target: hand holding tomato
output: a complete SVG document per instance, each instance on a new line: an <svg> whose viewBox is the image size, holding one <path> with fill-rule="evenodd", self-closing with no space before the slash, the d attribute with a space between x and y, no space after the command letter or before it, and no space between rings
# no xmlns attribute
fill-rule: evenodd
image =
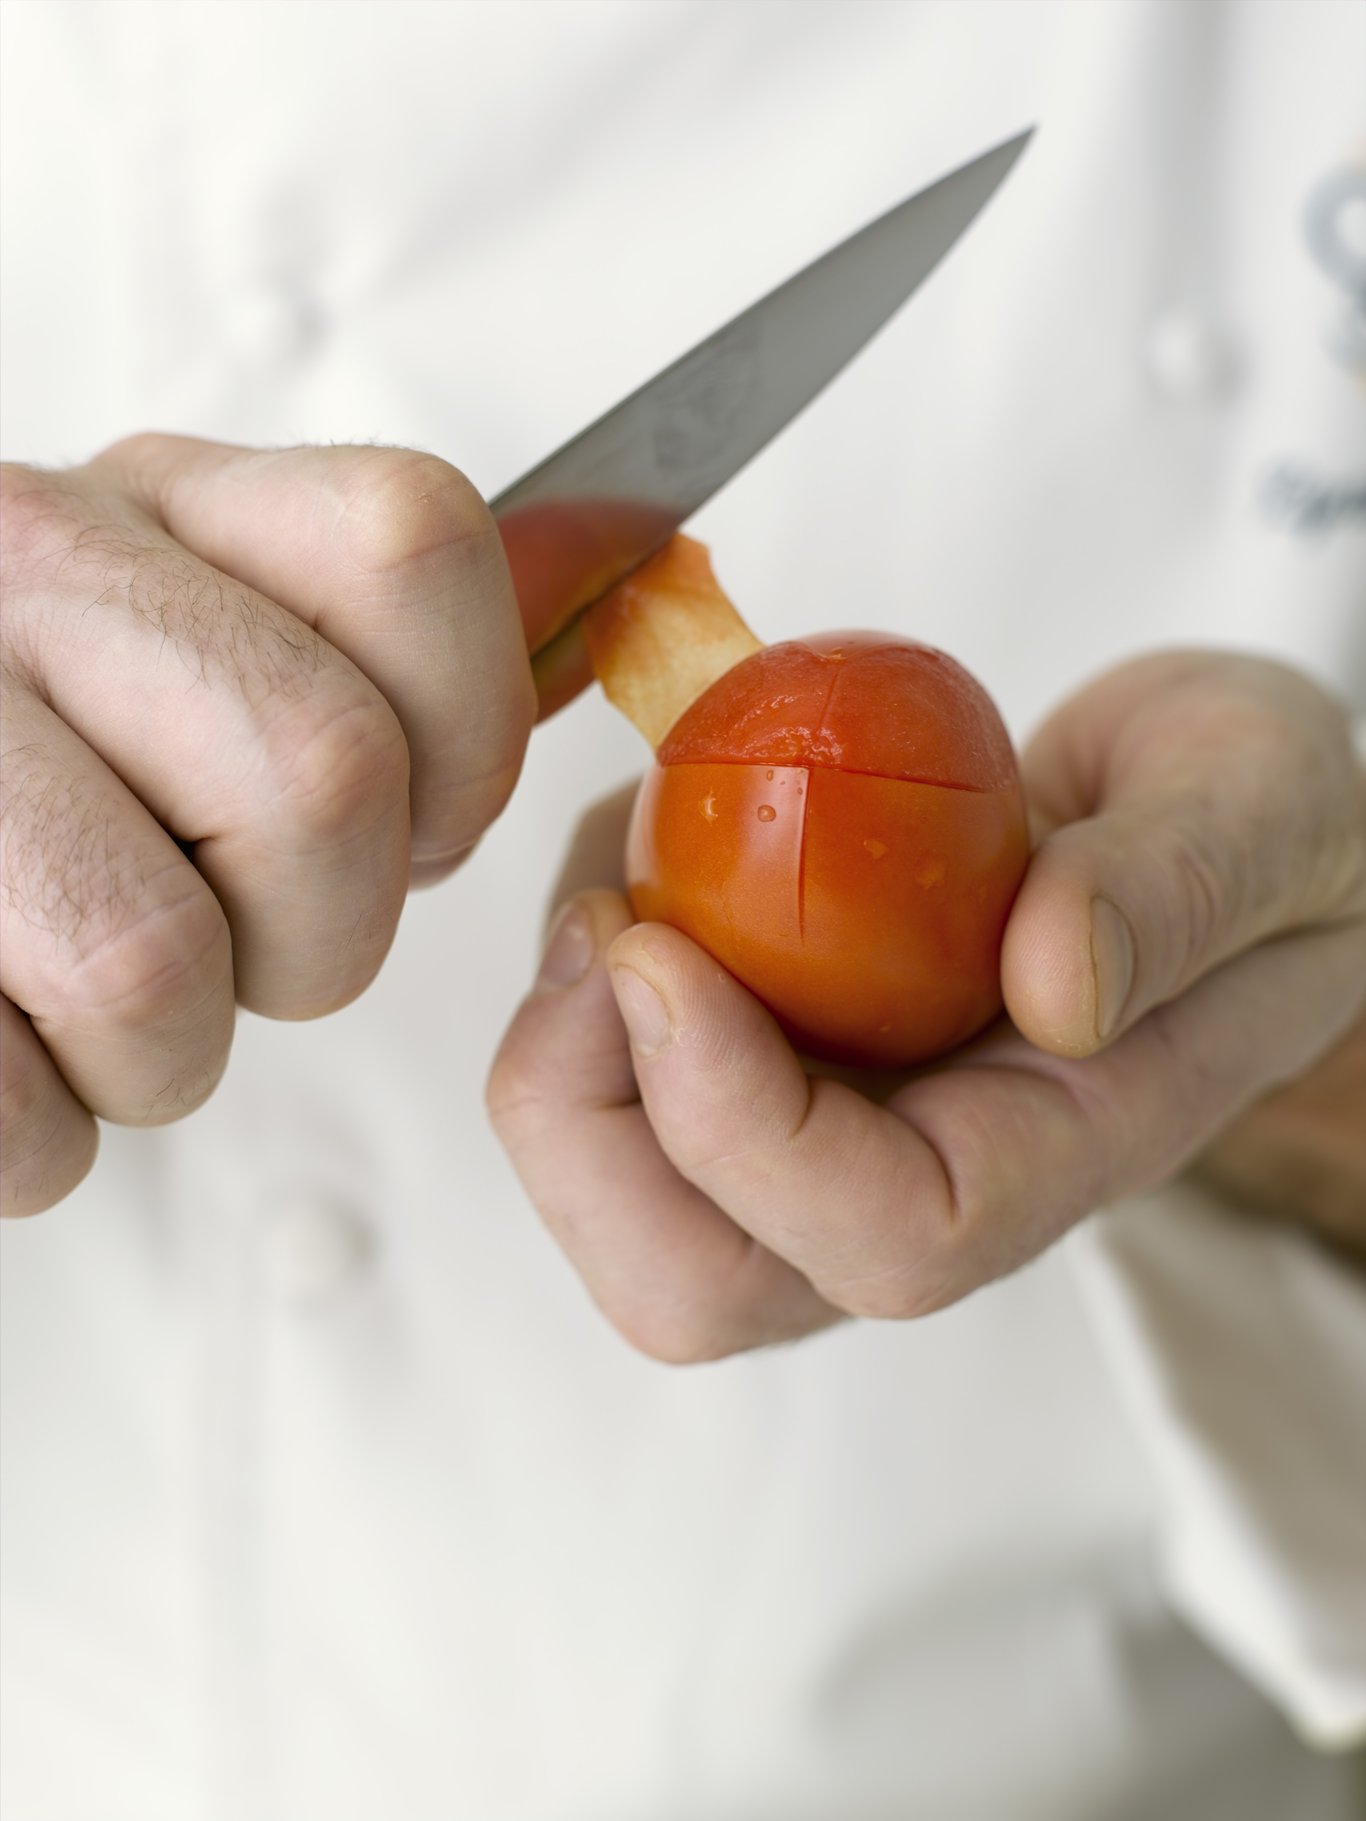
<svg viewBox="0 0 1366 1821"><path fill-rule="evenodd" d="M947 654L891 634L846 631L761 646L720 588L703 545L677 537L587 614L584 641L604 690L653 745L657 762L642 784L626 842L627 893L638 920L664 922L690 936L758 997L801 1051L856 1066L911 1066L977 1035L1001 1010L1000 949L1006 918L1023 875L1029 844L1025 807L1010 737L984 688Z"/></svg>
<svg viewBox="0 0 1366 1821"><path fill-rule="evenodd" d="M806 1068L760 1003L682 933L657 924L634 925L619 888L625 799L590 815L568 868L541 978L508 1032L489 1083L492 1117L530 1194L608 1318L636 1345L661 1360L701 1360L813 1331L847 1314L907 1318L945 1305L1029 1259L1091 1210L1172 1178L1258 1098L1286 1081L1306 1080L1366 1010L1366 788L1338 706L1300 674L1256 658L1176 652L1129 662L1081 691L1038 733L1021 765L1039 842L1006 926L1001 973L1009 1016L971 1046L912 1074L833 1078Z"/></svg>

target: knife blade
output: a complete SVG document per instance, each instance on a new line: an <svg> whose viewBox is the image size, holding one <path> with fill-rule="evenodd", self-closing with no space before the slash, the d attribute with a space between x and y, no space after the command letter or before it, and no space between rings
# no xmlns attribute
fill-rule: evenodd
<svg viewBox="0 0 1366 1821"><path fill-rule="evenodd" d="M492 501L533 649L544 652L597 599L656 550L816 397L912 294L954 245L1006 177L1032 136L1032 127L958 168L882 215L761 298L565 443Z"/></svg>

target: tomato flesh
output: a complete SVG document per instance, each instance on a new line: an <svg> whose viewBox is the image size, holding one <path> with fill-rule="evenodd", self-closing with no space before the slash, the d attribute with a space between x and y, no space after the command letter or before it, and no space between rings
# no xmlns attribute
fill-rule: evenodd
<svg viewBox="0 0 1366 1821"><path fill-rule="evenodd" d="M627 849L628 889L637 918L667 922L692 937L765 1003L799 1049L860 1066L908 1066L946 1051L981 1029L1000 1011L1000 938L1029 853L1025 813L1010 741L989 698L970 676L944 654L883 635L834 635L765 648L720 679L670 731L637 799Z"/></svg>

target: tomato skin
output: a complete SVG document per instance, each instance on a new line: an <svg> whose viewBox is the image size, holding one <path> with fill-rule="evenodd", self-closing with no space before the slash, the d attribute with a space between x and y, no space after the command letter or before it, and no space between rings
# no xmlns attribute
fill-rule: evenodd
<svg viewBox="0 0 1366 1821"><path fill-rule="evenodd" d="M565 499L540 501L506 510L497 523L517 597L529 649L536 653L569 623L583 606L600 595L605 582L620 571L623 552L636 551L668 535L669 517L648 503L617 499Z"/></svg>
<svg viewBox="0 0 1366 1821"><path fill-rule="evenodd" d="M730 763L799 764L985 790L1006 788L1018 776L1011 742L994 705L982 686L956 661L936 649L889 634L855 631L820 635L766 646L725 674L680 717L657 749L661 765L717 759Z"/></svg>
<svg viewBox="0 0 1366 1821"><path fill-rule="evenodd" d="M871 681L859 678L856 651L924 653L925 648L883 638L864 647L834 634L829 641L801 641L804 654L823 644L839 652L838 713L821 721L819 683L794 688L794 675L811 667L783 646L768 647L721 679L673 729L637 798L627 844L627 889L637 918L670 923L694 939L768 1006L798 1049L857 1066L912 1066L958 1045L1000 1012L999 953L1004 927L1029 854L1024 805L1009 741L990 700L964 670L941 656L867 665ZM879 718L892 729L889 775L829 764L835 754L876 761ZM959 768L982 783L907 778L911 765L951 774ZM888 671L915 684L888 707ZM728 714L743 756L724 755Z"/></svg>

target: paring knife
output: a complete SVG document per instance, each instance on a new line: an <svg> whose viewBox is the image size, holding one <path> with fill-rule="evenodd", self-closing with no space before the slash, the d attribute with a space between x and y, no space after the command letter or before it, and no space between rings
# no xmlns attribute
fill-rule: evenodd
<svg viewBox="0 0 1366 1821"><path fill-rule="evenodd" d="M655 376L499 495L492 503L533 647L544 714L559 704L557 683L583 611L652 554L816 396L911 295L957 241L1007 175L1032 135L1031 128L962 166L884 214L786 281Z"/></svg>

